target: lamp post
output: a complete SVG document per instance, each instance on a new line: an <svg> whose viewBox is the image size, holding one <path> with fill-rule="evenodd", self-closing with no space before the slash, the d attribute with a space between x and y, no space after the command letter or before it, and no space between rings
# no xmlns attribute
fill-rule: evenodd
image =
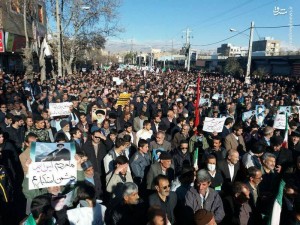
<svg viewBox="0 0 300 225"><path fill-rule="evenodd" d="M252 20L250 28L250 34L249 36L245 34L243 35L246 35L249 39L248 51L247 58L247 68L245 78L245 80L250 80L251 61L252 59L252 50L253 34L254 27L254 23ZM238 31L232 28L230 28L230 31L232 32L236 32Z"/></svg>
<svg viewBox="0 0 300 225"><path fill-rule="evenodd" d="M62 63L62 41L61 24L61 16L59 6L59 0L56 0L56 22L58 37L58 68L57 67L58 72L58 76L61 77L62 77L63 72Z"/></svg>

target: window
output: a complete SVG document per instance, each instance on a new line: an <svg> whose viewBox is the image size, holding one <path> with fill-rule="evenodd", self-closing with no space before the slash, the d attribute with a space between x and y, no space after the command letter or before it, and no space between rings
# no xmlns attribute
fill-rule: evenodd
<svg viewBox="0 0 300 225"><path fill-rule="evenodd" d="M38 5L38 18L39 22L43 24L44 23L44 19L43 6L39 5Z"/></svg>
<svg viewBox="0 0 300 225"><path fill-rule="evenodd" d="M21 13L20 2L19 0L11 0L11 10L17 13Z"/></svg>

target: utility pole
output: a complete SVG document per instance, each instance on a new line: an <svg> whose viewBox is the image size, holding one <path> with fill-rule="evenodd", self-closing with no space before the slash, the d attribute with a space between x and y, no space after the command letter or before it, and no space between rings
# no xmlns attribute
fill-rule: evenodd
<svg viewBox="0 0 300 225"><path fill-rule="evenodd" d="M59 5L59 0L56 0L56 21L58 37L58 59L57 57L58 63L58 69L57 67L58 72L58 76L61 77L62 77L63 72L62 74L62 42L61 25L61 17Z"/></svg>
<svg viewBox="0 0 300 225"><path fill-rule="evenodd" d="M252 50L253 34L254 27L254 23L252 20L250 30L249 47L248 48L248 54L247 69L245 79L246 79L250 80L250 74L251 66L252 54Z"/></svg>
<svg viewBox="0 0 300 225"><path fill-rule="evenodd" d="M186 57L186 61L185 65L186 64L185 68L187 68L187 72L191 71L190 70L190 35L191 31L188 27L185 33L186 33L186 53L187 59Z"/></svg>

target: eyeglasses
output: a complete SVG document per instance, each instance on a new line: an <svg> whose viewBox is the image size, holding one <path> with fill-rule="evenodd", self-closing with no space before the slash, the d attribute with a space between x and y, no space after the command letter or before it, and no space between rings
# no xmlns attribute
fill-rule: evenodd
<svg viewBox="0 0 300 225"><path fill-rule="evenodd" d="M171 187L169 186L171 185L166 185L168 186L164 186L161 188L165 190Z"/></svg>

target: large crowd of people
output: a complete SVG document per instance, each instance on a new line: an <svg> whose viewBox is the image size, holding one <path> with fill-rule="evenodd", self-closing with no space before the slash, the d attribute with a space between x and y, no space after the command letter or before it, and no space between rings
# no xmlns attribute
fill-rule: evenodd
<svg viewBox="0 0 300 225"><path fill-rule="evenodd" d="M25 76L6 74L0 73L0 225L12 224L39 225L49 224L68 225L78 224L87 225L217 225L266 225L272 216L273 205L282 184L284 183L280 224L289 225L300 224L300 136L299 116L300 96L300 78L278 76L252 77L250 85L243 77L236 77L205 73L189 73L177 71L157 72L126 71L109 70L97 72L74 74L43 81L36 74L32 80ZM76 149L75 160L77 164L77 182L69 185L35 189L29 189L29 168L32 161L30 151L34 142L56 143L58 149L47 156L45 161L58 160L70 160L70 156L63 153L63 143L73 142ZM49 103L71 102L69 116L50 116ZM204 132L204 120L208 117L225 119L223 131ZM275 119L283 105L290 110L285 112L288 124L287 130L273 128ZM121 93L131 94L127 102L119 104L118 100ZM245 112L254 111L254 114L244 119ZM93 120L92 113L104 118ZM200 90L201 100L197 103L197 95ZM197 80L199 76L201 82L197 91Z"/></svg>

